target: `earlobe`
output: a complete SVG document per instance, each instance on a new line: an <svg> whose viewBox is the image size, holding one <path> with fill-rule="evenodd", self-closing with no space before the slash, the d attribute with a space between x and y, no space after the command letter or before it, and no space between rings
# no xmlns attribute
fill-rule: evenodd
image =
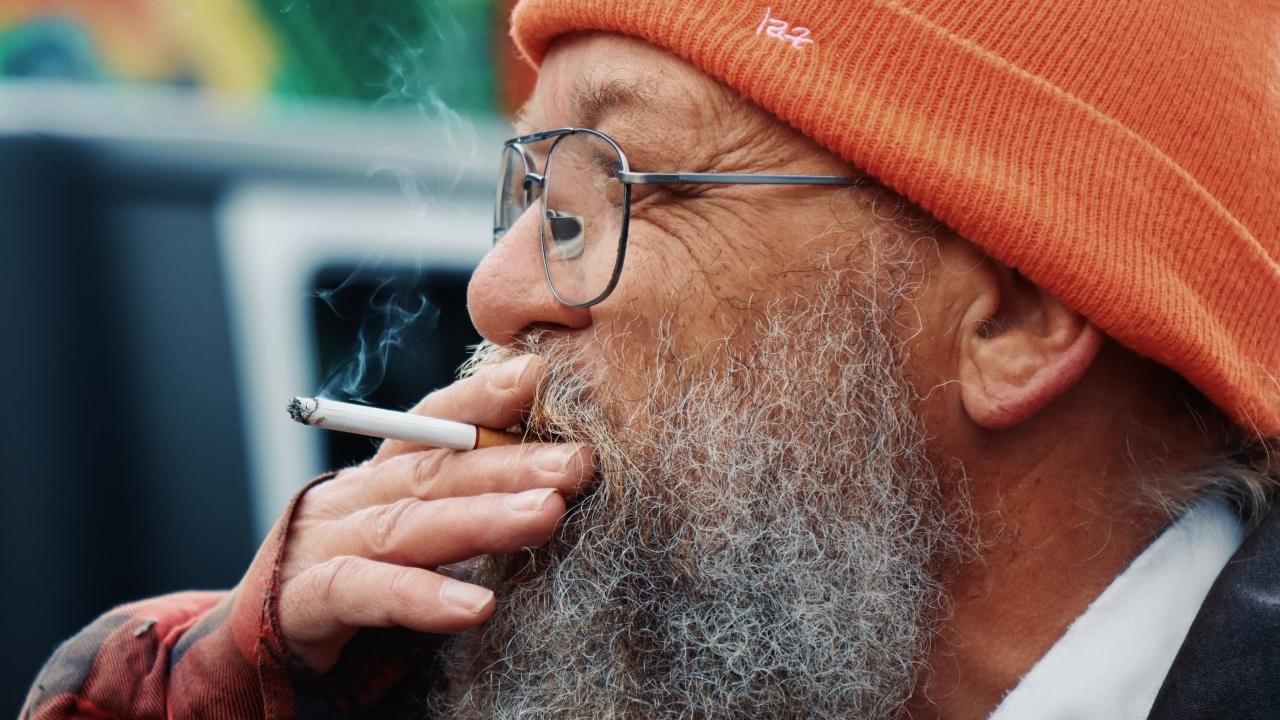
<svg viewBox="0 0 1280 720"><path fill-rule="evenodd" d="M998 288L991 287L999 295L985 303L976 303L977 317L971 315L960 345L959 378L964 409L975 424L988 429L1008 428L1025 421L1076 384L1090 367L1102 344L1103 334L1096 326L1052 296L1006 268Z"/></svg>

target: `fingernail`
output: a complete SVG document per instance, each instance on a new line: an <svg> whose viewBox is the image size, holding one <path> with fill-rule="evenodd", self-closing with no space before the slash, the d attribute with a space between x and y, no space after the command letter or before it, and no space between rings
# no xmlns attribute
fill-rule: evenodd
<svg viewBox="0 0 1280 720"><path fill-rule="evenodd" d="M553 488L531 490L508 496L505 501L508 508L518 512L537 512L543 508L547 499L558 491Z"/></svg>
<svg viewBox="0 0 1280 720"><path fill-rule="evenodd" d="M569 463L576 455L578 450L577 446L557 444L540 449L535 457L535 466L541 471L553 473L564 473L567 469Z"/></svg>
<svg viewBox="0 0 1280 720"><path fill-rule="evenodd" d="M499 390L514 390L519 386L523 375L534 358L532 355L526 355L501 364L495 368L489 377L489 384L491 388Z"/></svg>
<svg viewBox="0 0 1280 720"><path fill-rule="evenodd" d="M442 601L451 606L475 614L481 612L493 598L493 592L486 588L456 581L448 580L441 587L440 594Z"/></svg>

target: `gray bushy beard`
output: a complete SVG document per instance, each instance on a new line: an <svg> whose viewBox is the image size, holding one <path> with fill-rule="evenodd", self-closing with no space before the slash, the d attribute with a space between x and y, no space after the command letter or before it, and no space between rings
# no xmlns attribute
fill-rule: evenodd
<svg viewBox="0 0 1280 720"><path fill-rule="evenodd" d="M897 715L913 688L935 626L948 604L939 574L958 559L963 545L956 505L942 500L939 474L929 460L893 336L893 316L906 291L896 287L868 293L862 273L855 279L834 275L806 301L779 302L757 322L754 342L726 341L719 363L681 362L671 333L655 357L615 360L610 374L625 384L592 375L567 341L534 338L518 352L539 352L550 367L550 380L538 398L527 428L539 437L588 443L598 456L599 483L575 505L549 544L524 554L483 559L476 580L497 590L500 608L486 625L454 637L444 655L444 680L431 703L439 715L462 717L794 717L888 718ZM645 398L619 398L617 388L643 378ZM517 351L481 349L478 364L501 361ZM863 293L849 293L850 282L862 284Z"/></svg>

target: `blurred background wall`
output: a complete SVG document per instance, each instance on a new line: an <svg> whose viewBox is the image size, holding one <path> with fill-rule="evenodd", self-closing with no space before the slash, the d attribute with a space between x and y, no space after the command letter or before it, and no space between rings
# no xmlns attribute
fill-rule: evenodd
<svg viewBox="0 0 1280 720"><path fill-rule="evenodd" d="M368 440L331 436L290 423L282 407L290 395L319 393L401 408L450 379L476 337L466 317L464 290L471 269L489 245L494 172L507 115L527 93L532 75L514 56L506 37L507 1L481 0L5 0L0 5L0 253L0 482L0 634L9 644L0 663L0 707L16 711L37 668L60 641L116 603L178 589L231 587L288 496L318 471L359 461L374 449Z"/></svg>

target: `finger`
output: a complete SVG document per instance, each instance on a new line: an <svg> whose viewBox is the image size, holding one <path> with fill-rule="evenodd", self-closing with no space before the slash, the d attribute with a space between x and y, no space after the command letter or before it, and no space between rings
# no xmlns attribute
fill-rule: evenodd
<svg viewBox="0 0 1280 720"><path fill-rule="evenodd" d="M543 375L543 363L536 355L524 355L483 369L429 395L409 412L416 414L425 415L467 423L493 429L503 429L518 424L532 403L535 390ZM377 463L388 456L421 449L420 445L394 440L389 440L383 443L373 461Z"/></svg>
<svg viewBox="0 0 1280 720"><path fill-rule="evenodd" d="M564 498L554 489L542 488L515 494L492 494L469 498L448 498L430 501L407 499L384 505L371 507L326 525L306 539L311 559L352 555L400 564L432 567L481 555L510 553L545 543L566 511ZM298 561L307 562L308 558L298 557Z"/></svg>
<svg viewBox="0 0 1280 720"><path fill-rule="evenodd" d="M438 416L484 426L498 428L509 426L520 420L519 413L512 414L513 402L518 411L527 409L545 370L543 361L537 355L523 355L500 363L482 368L473 374L433 393L410 412Z"/></svg>
<svg viewBox="0 0 1280 720"><path fill-rule="evenodd" d="M335 517L369 506L389 503L405 498L425 500L496 493L513 493L535 488L554 488L572 497L593 480L595 469L594 454L585 445L566 443L531 443L526 445L494 448L469 452L441 450L422 451L395 456L377 465L368 465L346 471L333 480L312 490L305 512Z"/></svg>
<svg viewBox="0 0 1280 720"><path fill-rule="evenodd" d="M317 565L285 584L281 591L280 608L281 629L291 649L312 669L324 673L336 663L342 648L359 628L401 626L420 632L451 633L476 625L488 618L494 610L493 593L485 588L457 581L420 568L399 566L346 555Z"/></svg>

